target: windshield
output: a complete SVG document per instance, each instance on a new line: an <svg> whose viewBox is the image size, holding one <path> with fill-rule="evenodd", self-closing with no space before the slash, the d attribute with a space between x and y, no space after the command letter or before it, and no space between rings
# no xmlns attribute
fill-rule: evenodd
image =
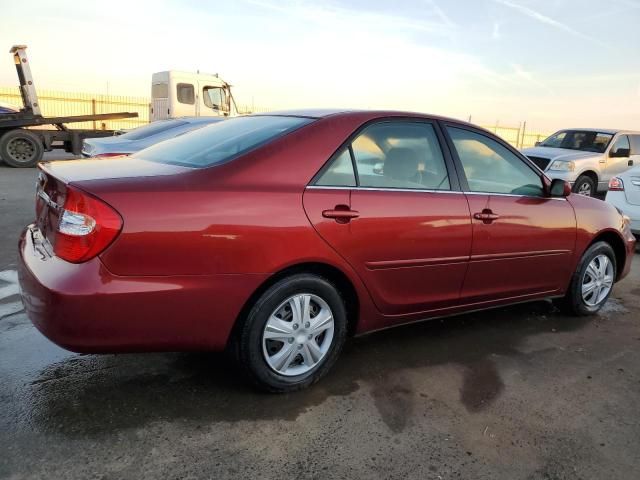
<svg viewBox="0 0 640 480"><path fill-rule="evenodd" d="M182 120L171 119L167 120L160 120L134 129L120 136L119 138L129 140L138 140L146 138L168 130L188 123Z"/></svg>
<svg viewBox="0 0 640 480"><path fill-rule="evenodd" d="M225 120L152 146L139 152L133 156L157 162L195 167L205 167L225 162L273 140L311 122L309 118L279 116L265 116L240 117Z"/></svg>
<svg viewBox="0 0 640 480"><path fill-rule="evenodd" d="M590 152L603 153L606 149L614 134L593 131L573 130L564 130L555 133L542 142L539 146L585 151Z"/></svg>

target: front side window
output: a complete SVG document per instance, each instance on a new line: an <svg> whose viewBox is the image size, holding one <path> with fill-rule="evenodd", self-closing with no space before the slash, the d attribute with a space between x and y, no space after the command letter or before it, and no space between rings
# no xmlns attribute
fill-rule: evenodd
<svg viewBox="0 0 640 480"><path fill-rule="evenodd" d="M466 176L470 191L475 192L510 194L532 196L544 196L544 192L541 179L524 161L498 142L486 136L468 130L451 127L446 128L450 135Z"/></svg>
<svg viewBox="0 0 640 480"><path fill-rule="evenodd" d="M611 149L611 153L620 156L629 156L630 146L629 141L627 135L622 135L616 140Z"/></svg>
<svg viewBox="0 0 640 480"><path fill-rule="evenodd" d="M204 86L203 89L203 101L206 106L215 110L223 110L225 103L225 94L224 89L220 87Z"/></svg>
<svg viewBox="0 0 640 480"><path fill-rule="evenodd" d="M420 122L390 121L392 122L377 123L365 128L354 140L351 145L356 165L360 187L366 187L439 190L450 190L450 184L445 163L435 131L431 124Z"/></svg>
<svg viewBox="0 0 640 480"><path fill-rule="evenodd" d="M238 117L218 122L194 131L154 145L135 154L133 156L160 163L173 164L199 168L219 164L233 159L307 124L311 123L313 119L297 117L262 115Z"/></svg>
<svg viewBox="0 0 640 480"><path fill-rule="evenodd" d="M195 103L195 93L193 84L182 83L178 83L176 87L177 89L177 99L179 103L187 104L191 104L191 105Z"/></svg>

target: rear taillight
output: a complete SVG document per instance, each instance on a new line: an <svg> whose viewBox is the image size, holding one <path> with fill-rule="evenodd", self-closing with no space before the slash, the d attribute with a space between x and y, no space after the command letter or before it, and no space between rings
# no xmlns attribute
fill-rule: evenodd
<svg viewBox="0 0 640 480"><path fill-rule="evenodd" d="M52 244L56 255L64 260L74 263L80 263L95 257L111 244L122 228L122 219L116 211L104 202L68 185L64 205L59 214L59 220Z"/></svg>
<svg viewBox="0 0 640 480"><path fill-rule="evenodd" d="M624 184L622 180L618 177L612 177L609 183L609 190L612 191L624 191Z"/></svg>

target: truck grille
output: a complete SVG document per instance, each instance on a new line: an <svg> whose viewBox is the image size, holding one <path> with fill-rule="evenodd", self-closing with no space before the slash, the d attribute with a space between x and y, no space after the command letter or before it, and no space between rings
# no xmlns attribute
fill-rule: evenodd
<svg viewBox="0 0 640 480"><path fill-rule="evenodd" d="M532 156L527 155L528 158L539 168L544 171L550 163L550 159L540 157Z"/></svg>

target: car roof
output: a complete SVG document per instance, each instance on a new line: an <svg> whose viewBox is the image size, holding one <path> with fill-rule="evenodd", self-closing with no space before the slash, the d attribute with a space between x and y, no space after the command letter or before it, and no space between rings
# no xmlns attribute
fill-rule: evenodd
<svg viewBox="0 0 640 480"><path fill-rule="evenodd" d="M629 133L636 134L640 133L640 132L631 130L619 129L612 129L590 128L564 128L557 131L582 131L595 132L616 135L614 134L621 133Z"/></svg>
<svg viewBox="0 0 640 480"><path fill-rule="evenodd" d="M253 114L255 116L290 116L311 118L340 117L354 116L363 117L367 117L371 119L387 117L409 117L431 119L470 125L476 128L481 128L462 120L426 113L405 111L389 110L346 109L297 109L293 110L285 110L269 112L264 112Z"/></svg>

